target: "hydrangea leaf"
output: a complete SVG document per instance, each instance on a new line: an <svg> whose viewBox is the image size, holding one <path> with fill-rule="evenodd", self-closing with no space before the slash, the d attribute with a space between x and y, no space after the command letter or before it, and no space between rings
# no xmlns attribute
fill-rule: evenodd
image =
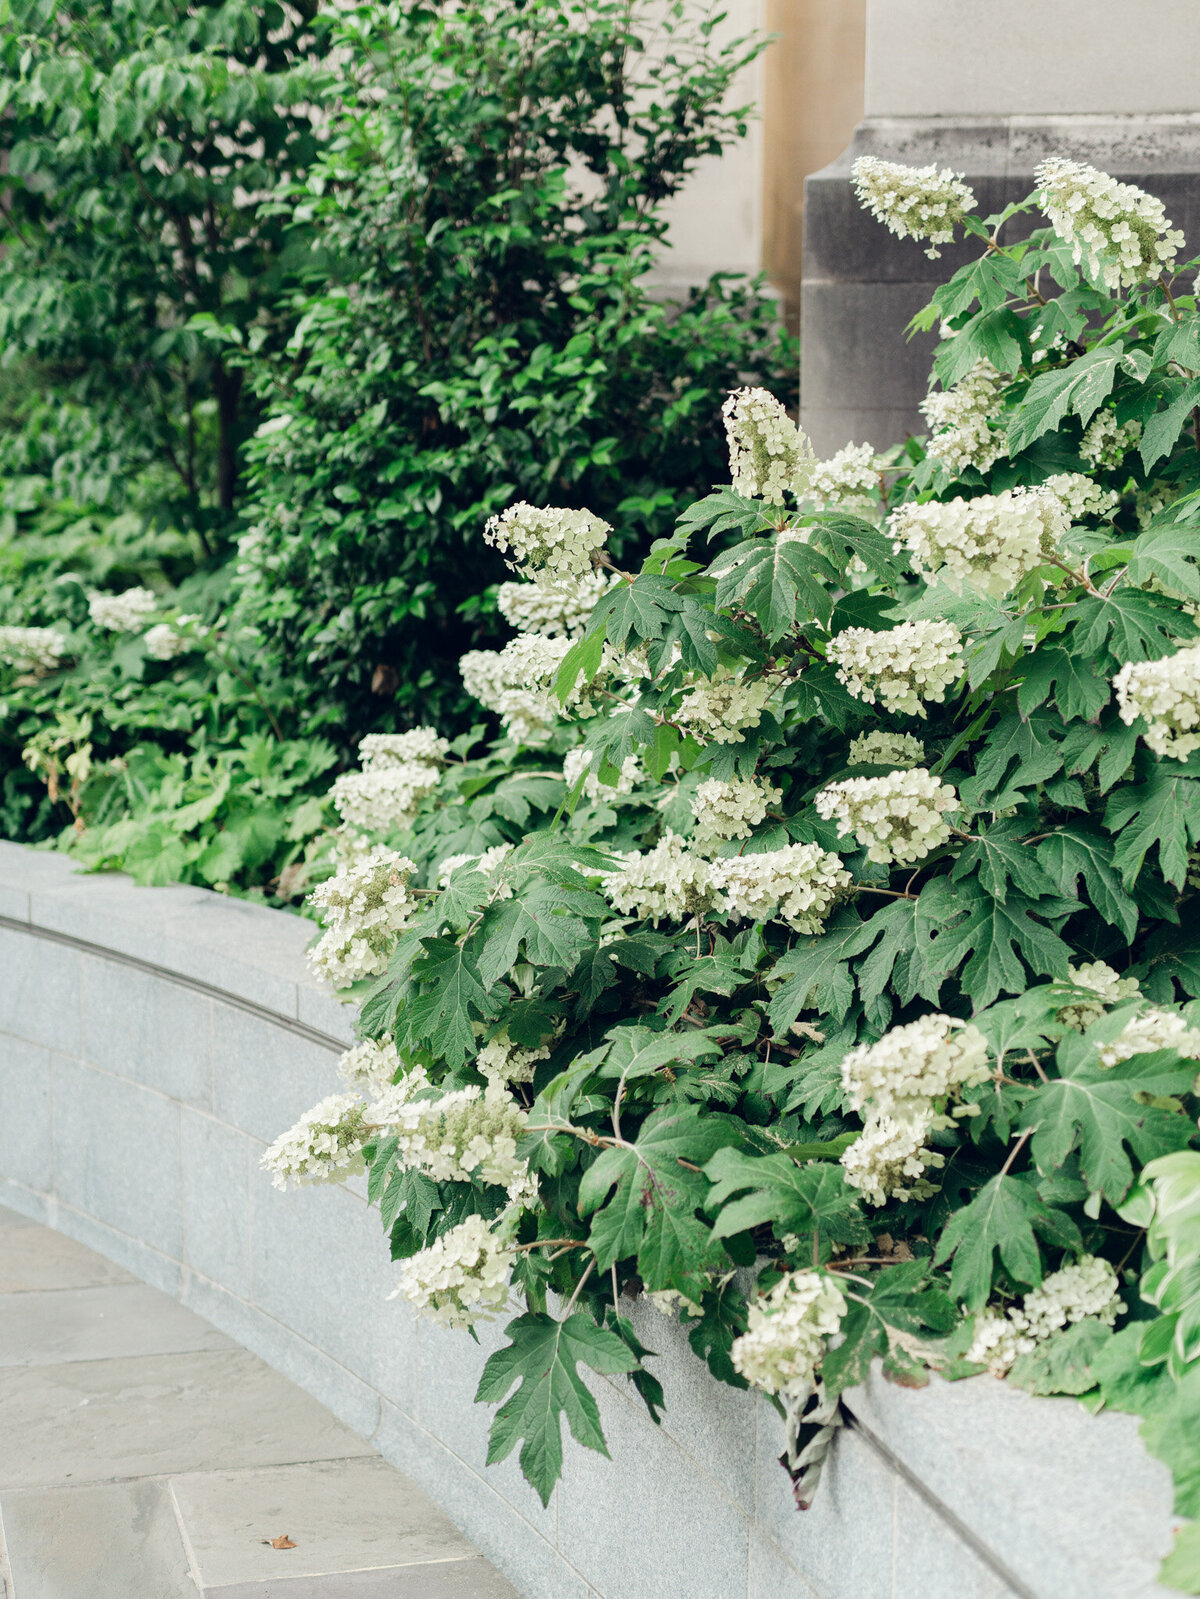
<svg viewBox="0 0 1200 1599"><path fill-rule="evenodd" d="M510 1322L505 1330L511 1344L491 1354L483 1369L475 1402L496 1403L518 1385L497 1413L491 1428L487 1461L489 1465L506 1458L523 1439L519 1458L522 1472L546 1505L561 1473L563 1453L560 1421L564 1414L578 1443L608 1456L596 1401L578 1372L580 1362L604 1376L633 1371L639 1363L635 1354L615 1332L597 1325L589 1316L579 1311L560 1323L543 1314L527 1313Z"/></svg>
<svg viewBox="0 0 1200 1599"><path fill-rule="evenodd" d="M707 530L710 540L720 534L737 531L747 538L765 530L771 525L764 502L740 495L729 486L724 486L695 502L680 515L676 524L678 531L689 535Z"/></svg>
<svg viewBox="0 0 1200 1599"><path fill-rule="evenodd" d="M769 640L779 640L797 624L815 620L825 627L830 619L833 602L829 588L838 583L838 573L823 554L796 538L776 537L736 546L715 561L709 571L717 578L716 603L719 608L738 606L753 613Z"/></svg>
<svg viewBox="0 0 1200 1599"><path fill-rule="evenodd" d="M494 1016L497 1008L480 977L479 969L472 951L448 940L426 938L421 941L425 954L413 963L414 974L422 984L422 991L409 1000L406 1014L411 1035L429 1047L452 1065L456 1065L475 1051L476 1039L473 1023Z"/></svg>
<svg viewBox="0 0 1200 1599"><path fill-rule="evenodd" d="M1128 569L1128 580L1137 585L1146 585L1154 578L1164 587L1194 598L1200 598L1200 569L1195 562L1199 552L1196 525L1171 524L1149 529L1135 541Z"/></svg>
<svg viewBox="0 0 1200 1599"><path fill-rule="evenodd" d="M943 982L956 973L963 992L970 997L973 1011L987 1007L1003 993L1018 993L1027 986L1028 976L1066 978L1071 950L1059 935L1035 917L1040 908L1076 908L1071 901L1035 902L1012 890L1001 903L972 881L955 884L944 878L935 880L922 891L919 913L931 935L922 956L923 968L922 994L936 1002Z"/></svg>
<svg viewBox="0 0 1200 1599"><path fill-rule="evenodd" d="M1078 622L1072 636L1072 647L1086 659L1100 659L1106 651L1119 664L1160 658L1172 652L1176 640L1194 638L1199 630L1178 602L1167 597L1122 585L1110 595L1084 598L1075 606Z"/></svg>
<svg viewBox="0 0 1200 1599"><path fill-rule="evenodd" d="M814 1009L842 1021L853 1003L855 985L848 962L869 948L884 930L877 917L864 923L853 909L846 908L830 921L823 934L799 938L792 950L775 965L774 977L783 980L770 1001L767 1014L776 1037L784 1037L793 1022L804 1009Z"/></svg>
<svg viewBox="0 0 1200 1599"><path fill-rule="evenodd" d="M598 921L609 913L605 900L585 890L562 887L539 877L508 899L492 903L471 942L476 951L480 976L489 987L514 965L522 948L531 964L573 970L594 939L588 923Z"/></svg>
<svg viewBox="0 0 1200 1599"><path fill-rule="evenodd" d="M1068 897L1075 897L1081 878L1094 909L1111 925L1119 928L1127 942L1132 941L1138 925L1138 906L1125 891L1113 862L1113 842L1097 830L1073 825L1060 830L1037 845L1037 859L1049 874L1059 892Z"/></svg>
<svg viewBox="0 0 1200 1599"><path fill-rule="evenodd" d="M1009 428L1009 449L1015 455L1027 448L1044 434L1058 427L1070 411L1075 411L1085 425L1111 390L1116 379L1123 348L1118 342L1093 349L1065 366L1039 375L1030 383L1019 409L1014 412Z"/></svg>
<svg viewBox="0 0 1200 1599"><path fill-rule="evenodd" d="M938 1265L952 1259L951 1289L970 1310L982 1309L991 1294L997 1252L1011 1279L1026 1287L1036 1286L1043 1278L1043 1264L1036 1234L1059 1248L1083 1249L1078 1228L1067 1214L1043 1202L1036 1191L1036 1173L1001 1173L991 1178L968 1204L952 1214L936 1246L934 1260Z"/></svg>
<svg viewBox="0 0 1200 1599"><path fill-rule="evenodd" d="M770 1222L778 1239L791 1232L803 1241L816 1235L821 1260L828 1259L834 1244L865 1244L870 1237L856 1191L848 1186L834 1150L831 1161L813 1161L800 1166L789 1154L781 1153L755 1157L726 1146L706 1164L705 1173L715 1184L708 1198L709 1211L718 1211L712 1234L723 1239Z"/></svg>
<svg viewBox="0 0 1200 1599"><path fill-rule="evenodd" d="M1187 877L1188 845L1200 840L1200 783L1174 774L1170 769L1168 761L1154 767L1145 783L1119 788L1110 797L1103 822L1110 832L1118 834L1112 861L1127 888L1135 882L1151 849L1157 848L1159 867L1167 881L1182 889Z"/></svg>
<svg viewBox="0 0 1200 1599"><path fill-rule="evenodd" d="M842 1343L827 1353L822 1363L822 1378L830 1398L867 1378L873 1358L887 1355L896 1342L896 1353L910 1356L900 1364L905 1385L920 1385L924 1379L910 1349L904 1350L904 1342L950 1332L957 1318L953 1304L943 1290L925 1287L929 1268L925 1261L910 1261L882 1270L868 1285L855 1283L855 1290L866 1302L853 1301L841 1323ZM893 1331L902 1335L902 1343L893 1339Z"/></svg>
<svg viewBox="0 0 1200 1599"><path fill-rule="evenodd" d="M685 602L671 579L653 574L641 574L631 581L621 580L597 606L591 620L589 635L600 632L617 649L624 648L631 634L636 642L661 638L673 613L681 609Z"/></svg>
<svg viewBox="0 0 1200 1599"><path fill-rule="evenodd" d="M990 734L977 759L973 787L980 796L990 796L998 807L1010 802L1005 796L1008 790L1016 791L1034 786L1054 776L1063 767L1062 725L1044 712L1038 712L1026 719L1015 713L1005 717Z"/></svg>
<svg viewBox="0 0 1200 1599"><path fill-rule="evenodd" d="M974 875L985 892L998 901L1005 901L1010 883L1032 900L1056 893L1055 885L1026 842L1028 827L1018 819L1005 819L981 829L961 853L950 874L953 882Z"/></svg>
<svg viewBox="0 0 1200 1599"><path fill-rule="evenodd" d="M1020 1127L1033 1131L1032 1154L1040 1172L1055 1171L1078 1145L1082 1174L1092 1190L1101 1193L1114 1206L1126 1195L1135 1173L1125 1146L1137 1156L1140 1164L1186 1146L1195 1125L1182 1113L1151 1103L1151 1099L1188 1093L1195 1076L1195 1066L1180 1065L1173 1051L1139 1055L1105 1068L1098 1063L1095 1047L1074 1033L1061 1042L1057 1057L1060 1075L1041 1085L1029 1100L1019 1119Z"/></svg>
<svg viewBox="0 0 1200 1599"><path fill-rule="evenodd" d="M712 1241L711 1228L695 1216L707 1198L709 1185L700 1168L721 1147L739 1139L737 1123L725 1117L675 1113L668 1109L650 1115L633 1143L606 1149L585 1172L580 1183L578 1205L581 1216L596 1213L589 1238L601 1271L620 1259L636 1254L643 1277L653 1289L670 1287L697 1299L703 1291L705 1269L722 1261L725 1252Z"/></svg>
<svg viewBox="0 0 1200 1599"><path fill-rule="evenodd" d="M1096 672L1094 662L1057 645L1044 646L1025 658L1022 664L1024 677L1018 689L1018 704L1023 714L1027 714L1044 703L1053 691L1055 702L1064 720L1093 720L1111 698L1111 685L1103 675Z"/></svg>

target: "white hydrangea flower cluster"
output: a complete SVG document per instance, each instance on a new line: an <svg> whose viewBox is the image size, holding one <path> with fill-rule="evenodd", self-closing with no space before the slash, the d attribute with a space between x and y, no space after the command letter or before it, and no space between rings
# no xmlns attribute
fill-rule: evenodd
<svg viewBox="0 0 1200 1599"><path fill-rule="evenodd" d="M279 1189L328 1182L339 1182L366 1169L361 1151L369 1133L364 1124L366 1107L356 1093L329 1096L309 1111L290 1129L275 1140L263 1155L261 1165L272 1174L273 1185Z"/></svg>
<svg viewBox="0 0 1200 1599"><path fill-rule="evenodd" d="M925 749L921 741L909 734L899 734L882 731L873 731L851 740L847 758L848 765L867 765L906 769L921 764L925 759Z"/></svg>
<svg viewBox="0 0 1200 1599"><path fill-rule="evenodd" d="M1111 1327L1125 1306L1118 1293L1119 1283L1115 1270L1106 1259L1084 1255L1076 1263L1064 1267L1046 1277L1042 1283L1024 1296L1023 1314L1028 1333L1039 1341L1068 1325L1091 1317Z"/></svg>
<svg viewBox="0 0 1200 1599"><path fill-rule="evenodd" d="M727 840L750 837L753 828L765 819L770 806L781 801L781 791L768 782L757 778L724 780L709 778L699 784L689 802L695 820L693 843L700 850Z"/></svg>
<svg viewBox="0 0 1200 1599"><path fill-rule="evenodd" d="M422 801L438 787L449 744L431 727L419 727L400 734L376 734L364 736L359 745L362 770L343 774L336 779L329 797L346 825L373 833L409 828Z"/></svg>
<svg viewBox="0 0 1200 1599"><path fill-rule="evenodd" d="M645 1298L658 1313L672 1320L688 1315L698 1317L703 1314L704 1307L676 1290L664 1289L645 1293Z"/></svg>
<svg viewBox="0 0 1200 1599"><path fill-rule="evenodd" d="M66 637L54 628L0 625L0 661L21 671L50 671L58 665L66 652Z"/></svg>
<svg viewBox="0 0 1200 1599"><path fill-rule="evenodd" d="M403 1296L416 1310L445 1327L468 1328L503 1311L508 1301L510 1277L515 1257L505 1238L492 1231L482 1217L473 1214L405 1262L398 1286L389 1297Z"/></svg>
<svg viewBox="0 0 1200 1599"><path fill-rule="evenodd" d="M922 619L903 623L890 630L876 631L861 627L846 628L830 641L827 658L837 666L837 677L853 696L871 705L880 701L888 712L926 717L923 701L944 702L946 691L963 672L962 636L956 627L945 621Z"/></svg>
<svg viewBox="0 0 1200 1599"><path fill-rule="evenodd" d="M851 877L838 856L813 843L796 843L768 852L719 858L711 863L711 882L725 897L725 911L731 918L750 920L780 920L803 935L823 932L825 921L840 894L850 885Z"/></svg>
<svg viewBox="0 0 1200 1599"><path fill-rule="evenodd" d="M982 473L1008 454L1004 431L991 427L991 420L999 411L999 395L1004 380L987 358L980 358L961 380L946 390L930 392L919 407L930 428L929 454L940 460L957 476L970 466Z"/></svg>
<svg viewBox="0 0 1200 1599"><path fill-rule="evenodd" d="M504 864L511 854L513 847L509 842L491 846L478 855L462 853L449 856L440 863L435 877L438 888L445 888L456 871L466 866L488 878L495 899L508 899L513 897L513 887L502 881L497 888L495 880Z"/></svg>
<svg viewBox="0 0 1200 1599"><path fill-rule="evenodd" d="M422 726L399 733L375 734L366 735L360 742L358 747L361 765L365 768L392 766L406 766L414 763L441 768L451 745L433 727Z"/></svg>
<svg viewBox="0 0 1200 1599"><path fill-rule="evenodd" d="M846 1182L859 1190L869 1203L880 1207L892 1198L902 1199L928 1197L936 1188L924 1178L925 1170L943 1167L945 1161L940 1152L927 1147L927 1139L937 1119L928 1107L916 1102L894 1115L883 1113L867 1117L862 1133L840 1156Z"/></svg>
<svg viewBox="0 0 1200 1599"><path fill-rule="evenodd" d="M857 511L867 507L874 509L880 493L880 482L876 454L871 443L848 444L829 458L816 464L807 495L820 507L843 507Z"/></svg>
<svg viewBox="0 0 1200 1599"><path fill-rule="evenodd" d="M158 609L158 600L151 591L143 587L136 587L117 594L91 593L88 598L89 617L95 626L111 631L122 632L141 632L146 618Z"/></svg>
<svg viewBox="0 0 1200 1599"><path fill-rule="evenodd" d="M713 881L711 864L702 856L688 849L684 839L669 830L650 851L617 854L622 863L615 871L601 875L601 890L618 912L657 922L663 919L680 920L722 907L722 899Z"/></svg>
<svg viewBox="0 0 1200 1599"><path fill-rule="evenodd" d="M985 1082L990 1074L987 1040L977 1026L940 1013L931 1013L909 1023L894 1027L874 1043L856 1045L844 1057L841 1068L843 1088L853 1108L860 1111L868 1106L880 1112L898 1113L913 1108L913 1101L927 1104L935 1101L960 1099L962 1090Z"/></svg>
<svg viewBox="0 0 1200 1599"><path fill-rule="evenodd" d="M1088 1319L1111 1327L1125 1307L1118 1293L1119 1281L1111 1264L1102 1258L1084 1255L1075 1263L1048 1275L1039 1286L1025 1295L1022 1307L1012 1306L1003 1314L990 1309L976 1320L973 1340L965 1359L986 1366L997 1376L1004 1376L1020 1355L1031 1353L1037 1345L1062 1328Z"/></svg>
<svg viewBox="0 0 1200 1599"><path fill-rule="evenodd" d="M554 576L539 573L532 581L502 583L497 590L497 605L500 612L510 624L521 632L550 637L576 638L584 632L592 611L610 586L611 574L589 571L579 575L569 574Z"/></svg>
<svg viewBox="0 0 1200 1599"><path fill-rule="evenodd" d="M1113 681L1121 720L1130 726L1141 716L1148 726L1143 738L1158 756L1183 760L1200 747L1200 645L1192 645L1181 649L1171 656L1152 661L1126 662Z"/></svg>
<svg viewBox="0 0 1200 1599"><path fill-rule="evenodd" d="M188 646L189 640L169 623L160 622L148 630L144 636L144 642L147 653L151 658L163 662L174 659L184 652ZM180 618L181 623L188 619Z"/></svg>
<svg viewBox="0 0 1200 1599"><path fill-rule="evenodd" d="M974 193L962 180L962 175L932 164L918 168L863 155L853 163L852 176L858 201L896 236L930 241L926 255L935 260L941 254L935 246L952 241L954 228L976 205Z"/></svg>
<svg viewBox="0 0 1200 1599"><path fill-rule="evenodd" d="M519 502L486 522L484 540L512 558L507 563L514 569L544 569L555 576L578 576L591 570L594 556L605 545L611 526L587 510L558 508L537 508L526 502Z"/></svg>
<svg viewBox="0 0 1200 1599"><path fill-rule="evenodd" d="M817 812L824 820L836 820L840 837L853 833L860 846L867 848L869 859L881 863L911 864L925 857L949 838L951 829L944 816L958 805L956 789L922 767L904 771L892 771L878 778L862 777L845 779L827 786L816 797Z"/></svg>
<svg viewBox="0 0 1200 1599"><path fill-rule="evenodd" d="M465 690L485 708L499 716L509 736L519 743L535 743L545 739L552 731L558 718L557 706L548 693L511 683L508 669L511 661L505 659L503 651L469 651L460 658L459 669Z"/></svg>
<svg viewBox="0 0 1200 1599"><path fill-rule="evenodd" d="M698 681L688 688L675 714L675 720L690 730L699 741L731 744L744 742L745 729L757 726L763 709L771 696L773 684L765 678L749 679L720 667L715 677Z"/></svg>
<svg viewBox="0 0 1200 1599"><path fill-rule="evenodd" d="M792 422L782 404L763 388L741 388L729 394L722 408L728 446L731 483L737 493L779 505L787 494L802 496L812 479L816 459L808 437Z"/></svg>
<svg viewBox="0 0 1200 1599"><path fill-rule="evenodd" d="M392 1081L402 1063L394 1041L388 1037L377 1041L370 1040L358 1043L341 1056L338 1065L338 1075L350 1086L372 1096L380 1094L392 1085Z"/></svg>
<svg viewBox="0 0 1200 1599"><path fill-rule="evenodd" d="M1059 500L1072 524L1090 517L1105 519L1110 517L1119 503L1119 497L1114 491L1103 488L1084 473L1068 472L1053 475L1037 486L1038 490L1052 494ZM1027 491L1019 488L1013 491L1019 494Z"/></svg>
<svg viewBox="0 0 1200 1599"><path fill-rule="evenodd" d="M960 497L944 502L906 503L893 512L888 522L897 550L906 549L917 572L928 580L935 578L960 594L966 586L999 598L1010 592L1029 571L1058 555L1058 544L1070 524L1061 502L1054 494L1034 490L1019 494L1012 490L967 500Z"/></svg>
<svg viewBox="0 0 1200 1599"><path fill-rule="evenodd" d="M409 876L415 869L414 862L394 851L376 848L363 862L345 868L313 891L308 902L321 913L325 931L307 955L315 975L340 989L363 978L383 973L396 936L416 910L416 901L409 887Z"/></svg>
<svg viewBox="0 0 1200 1599"><path fill-rule="evenodd" d="M434 1099L410 1099L395 1103L385 1098L371 1108L371 1119L386 1125L396 1134L398 1155L405 1166L425 1172L434 1182L470 1182L473 1178L507 1188L511 1198L523 1197L528 1187L528 1162L517 1158L516 1147L527 1117L499 1083L491 1083L486 1090L472 1084Z"/></svg>
<svg viewBox="0 0 1200 1599"><path fill-rule="evenodd" d="M1099 1063L1105 1067L1112 1067L1136 1055L1166 1049L1173 1049L1186 1059L1200 1060L1200 1031L1190 1028L1182 1017L1173 1012L1152 1009L1132 1018L1115 1040L1099 1047Z"/></svg>
<svg viewBox="0 0 1200 1599"><path fill-rule="evenodd" d="M1075 986L1093 991L1097 997L1095 1001L1079 1000L1066 1005L1057 1011L1057 1019L1072 1029L1083 1031L1106 1012L1106 1007L1140 995L1140 987L1136 979L1122 977L1104 961L1098 960L1068 967L1068 981Z"/></svg>
<svg viewBox="0 0 1200 1599"><path fill-rule="evenodd" d="M847 1181L871 1204L882 1205L890 1198L925 1197L934 1191L924 1172L944 1166L944 1156L926 1145L931 1132L955 1125L952 1117L945 1114L947 1104L960 1100L964 1091L989 1078L988 1043L979 1028L946 1015L934 1013L894 1028L874 1043L854 1046L842 1061L842 1087L852 1107L864 1114L864 1130L840 1158Z"/></svg>
<svg viewBox="0 0 1200 1599"><path fill-rule="evenodd" d="M732 1342L731 1358L736 1370L755 1388L782 1397L801 1397L808 1391L829 1339L838 1332L848 1306L841 1290L831 1277L814 1271L797 1271L781 1279L766 1295L759 1295L749 1308L747 1332Z"/></svg>
<svg viewBox="0 0 1200 1599"><path fill-rule="evenodd" d="M405 829L411 825L421 801L436 789L440 780L439 769L418 763L408 763L403 765L381 764L359 771L343 773L335 780L330 797L335 808L348 826L378 833Z"/></svg>
<svg viewBox="0 0 1200 1599"><path fill-rule="evenodd" d="M506 686L510 689L526 686L544 695L552 710L557 710L558 702L554 695L555 684L559 670L572 646L570 640L562 637L550 638L532 634L519 636L509 641L500 653ZM561 715L573 710L579 716L594 715L597 708L589 696L599 683L599 676L588 681L578 677L563 703Z"/></svg>
<svg viewBox="0 0 1200 1599"><path fill-rule="evenodd" d="M500 1084L527 1083L532 1082L537 1063L550 1057L551 1050L547 1047L527 1048L512 1041L506 1029L502 1030L480 1048L475 1063L477 1070L490 1081Z"/></svg>
<svg viewBox="0 0 1200 1599"><path fill-rule="evenodd" d="M1135 186L1122 183L1089 165L1057 157L1042 162L1034 171L1040 202L1056 234L1072 247L1073 260L1112 291L1154 280L1172 269L1178 250L1185 242L1183 233L1171 227L1161 201Z"/></svg>
<svg viewBox="0 0 1200 1599"><path fill-rule="evenodd" d="M1137 445L1141 436L1141 424L1137 420L1119 424L1111 410L1100 410L1084 431L1079 448L1079 454L1096 468L1115 469L1120 466L1127 453Z"/></svg>
<svg viewBox="0 0 1200 1599"><path fill-rule="evenodd" d="M590 770L594 763L593 750L577 747L567 752L563 765L563 779L569 791L573 790L582 773L587 772L581 793L589 800L601 798L609 799L630 794L643 776L640 760L637 754L628 755L622 762L617 782L613 784L602 782L598 774Z"/></svg>

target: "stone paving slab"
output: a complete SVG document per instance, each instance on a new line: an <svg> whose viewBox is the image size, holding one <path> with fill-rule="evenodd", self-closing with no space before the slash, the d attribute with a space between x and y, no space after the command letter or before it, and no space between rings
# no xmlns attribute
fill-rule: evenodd
<svg viewBox="0 0 1200 1599"><path fill-rule="evenodd" d="M195 1314L65 1237L0 1207L0 1599L520 1599L425 1494L313 1398ZM276 1551L270 1541L283 1533L293 1547Z"/></svg>
<svg viewBox="0 0 1200 1599"><path fill-rule="evenodd" d="M368 1572L356 1572L322 1577L283 1579L204 1590L204 1599L520 1599L513 1588L479 1556L468 1559Z"/></svg>
<svg viewBox="0 0 1200 1599"><path fill-rule="evenodd" d="M233 1341L190 1311L145 1284L129 1284L61 1290L0 1293L0 1366L45 1365L119 1357L235 1349Z"/></svg>
<svg viewBox="0 0 1200 1599"><path fill-rule="evenodd" d="M20 1599L198 1599L172 1505L163 1486L152 1479L64 1488L30 1490L3 1495L2 1509L11 1556L13 1588Z"/></svg>
<svg viewBox="0 0 1200 1599"><path fill-rule="evenodd" d="M246 1351L236 1349L220 1352L148 1356L0 1370L0 1409L8 1445L0 1462L0 1489L273 1464L374 1453L371 1448L303 1392Z"/></svg>
<svg viewBox="0 0 1200 1599"><path fill-rule="evenodd" d="M5 1207L0 1212L0 1227L4 1228L3 1246L0 1250L0 1295L100 1287L138 1282L133 1275L67 1236L26 1220Z"/></svg>
<svg viewBox="0 0 1200 1599"><path fill-rule="evenodd" d="M420 1562L458 1560L475 1555L470 1543L421 1491L378 1456L238 1472L213 1472L172 1478L172 1490L204 1590L278 1577L308 1577L363 1569L406 1567ZM266 1540L285 1532L296 1544L296 1548L278 1552Z"/></svg>

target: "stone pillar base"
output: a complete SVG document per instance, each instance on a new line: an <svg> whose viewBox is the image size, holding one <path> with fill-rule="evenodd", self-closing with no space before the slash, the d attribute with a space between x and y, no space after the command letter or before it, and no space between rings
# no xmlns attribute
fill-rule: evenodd
<svg viewBox="0 0 1200 1599"><path fill-rule="evenodd" d="M940 259L928 260L923 242L896 238L858 204L849 179L852 161L865 154L920 167L932 163L961 172L975 191L980 216L997 211L1032 190L1034 168L1054 154L1086 162L1160 196L1171 221L1188 239L1181 260L1200 250L1200 114L1117 116L1028 116L868 118L858 126L850 146L834 163L806 179L801 336L801 421L822 456L847 443L869 441L880 450L926 428L916 407L926 393L936 334L918 334L906 343L904 330L912 315L927 303L934 287L979 252L978 240L944 247Z"/></svg>

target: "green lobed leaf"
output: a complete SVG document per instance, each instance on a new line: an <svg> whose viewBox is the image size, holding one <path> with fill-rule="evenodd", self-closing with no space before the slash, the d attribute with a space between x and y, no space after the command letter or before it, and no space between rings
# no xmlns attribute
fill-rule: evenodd
<svg viewBox="0 0 1200 1599"><path fill-rule="evenodd" d="M491 1355L483 1368L475 1402L496 1403L517 1384L516 1390L498 1410L491 1427L487 1464L505 1459L521 1441L520 1466L545 1506L562 1471L561 1419L564 1415L578 1443L607 1456L608 1451L601 1428L597 1403L577 1369L581 1363L604 1376L633 1371L639 1364L637 1356L616 1333L596 1325L590 1316L578 1311L560 1323L546 1315L530 1312L515 1319L504 1329L511 1343Z"/></svg>

